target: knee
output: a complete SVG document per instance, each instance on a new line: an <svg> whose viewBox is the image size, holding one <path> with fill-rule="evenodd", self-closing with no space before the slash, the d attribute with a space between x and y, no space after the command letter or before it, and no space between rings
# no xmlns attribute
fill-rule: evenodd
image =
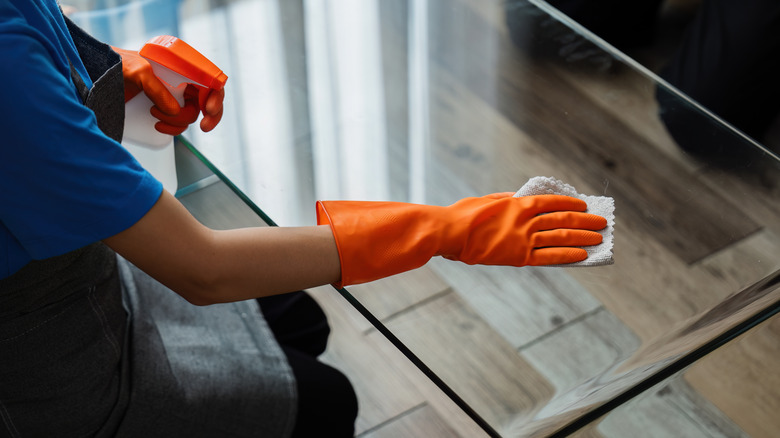
<svg viewBox="0 0 780 438"><path fill-rule="evenodd" d="M293 437L303 437L316 436L324 430L329 431L329 436L340 437L352 437L354 433L354 426L358 413L358 400L352 384L346 376L340 371L298 351L290 349L284 349L296 380L298 397L298 410Z"/></svg>

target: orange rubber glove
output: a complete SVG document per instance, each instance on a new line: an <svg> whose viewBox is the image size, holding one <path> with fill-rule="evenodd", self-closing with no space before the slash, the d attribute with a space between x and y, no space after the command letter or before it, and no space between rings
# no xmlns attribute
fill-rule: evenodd
<svg viewBox="0 0 780 438"><path fill-rule="evenodd" d="M336 240L341 264L341 279L337 287L367 282L410 270L422 266L435 255L470 264L521 266L565 264L585 260L587 252L579 247L600 244L603 238L597 231L607 227L606 219L600 216L584 213L587 207L585 202L576 198L558 195L542 195L515 198L508 192L482 197L466 198L446 207L390 202L336 201L321 201L317 203L317 221L319 225L329 224Z"/></svg>
<svg viewBox="0 0 780 438"><path fill-rule="evenodd" d="M128 50L112 47L122 58L122 66L124 85L125 103L143 91L154 104L150 113L161 122L155 123L155 129L163 133L171 135L179 135L191 124L195 122L201 112L204 116L200 124L201 129L205 132L211 131L220 122L223 112L224 88L219 90L200 89L189 85L184 93L185 103L181 108L175 98L155 75L149 62L136 51Z"/></svg>
<svg viewBox="0 0 780 438"><path fill-rule="evenodd" d="M198 92L197 88L191 85L187 85L184 94L184 104L175 115L167 114L156 105L150 109L151 115L160 120L155 125L155 129L162 133L172 135L178 135L185 131L189 126L196 121L199 115Z"/></svg>

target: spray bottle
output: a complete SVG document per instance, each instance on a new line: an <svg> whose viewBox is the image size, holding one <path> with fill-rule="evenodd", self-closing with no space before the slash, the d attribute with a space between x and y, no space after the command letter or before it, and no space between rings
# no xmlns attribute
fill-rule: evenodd
<svg viewBox="0 0 780 438"><path fill-rule="evenodd" d="M189 83L199 89L200 106L203 107L208 93L200 91L210 89L218 90L224 87L227 77L222 71L204 56L183 41L173 36L158 36L148 41L139 51L139 55L147 59L151 65L154 73L168 89L178 102L180 106L184 106L184 91ZM175 195L177 188L177 180L173 142L173 136L159 132L153 126L159 121L149 113L153 104L144 93L139 93L127 102L125 108L125 121L122 145L138 160L141 165L163 184L165 189Z"/></svg>

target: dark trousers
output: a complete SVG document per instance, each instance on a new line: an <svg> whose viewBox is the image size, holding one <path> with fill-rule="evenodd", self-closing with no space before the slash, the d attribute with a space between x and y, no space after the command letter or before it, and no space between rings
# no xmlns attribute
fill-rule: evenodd
<svg viewBox="0 0 780 438"><path fill-rule="evenodd" d="M354 433L354 425L358 410L357 398L351 384L346 376L336 369L317 360L317 357L325 351L330 330L325 314L313 298L304 291L280 295L258 299L261 310L288 360L296 380L298 395L298 412L292 437L332 436L337 437L352 437Z"/></svg>

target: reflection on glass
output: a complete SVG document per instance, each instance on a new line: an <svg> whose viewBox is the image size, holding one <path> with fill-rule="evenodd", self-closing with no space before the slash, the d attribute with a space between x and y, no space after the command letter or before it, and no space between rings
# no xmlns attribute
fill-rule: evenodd
<svg viewBox="0 0 780 438"><path fill-rule="evenodd" d="M390 195L386 120L381 56L378 0L347 0L338 2L305 1L307 39L306 43L308 87L310 94L310 110L313 138L312 153L315 161L316 193L317 198L388 199ZM346 172L334 173L333 169L346 169Z"/></svg>
<svg viewBox="0 0 780 438"><path fill-rule="evenodd" d="M518 268L467 266L438 258L421 269L344 291L444 384L497 435L524 433L544 435L592 414L687 357L756 313L777 304L777 288L769 279L780 267L780 164L770 151L727 126L703 108L668 87L647 70L538 1L426 0L393 1L183 0L177 9L179 35L208 56L230 76L224 122L208 136L191 129L186 135L251 200L281 225L313 224L315 198L386 199L444 205L466 196L516 190L533 176L553 176L588 194L611 196L616 202L615 265L593 268ZM590 55L580 59L560 44L575 44ZM708 399L705 382L689 391ZM515 13L523 13L524 26L511 25Z"/></svg>
<svg viewBox="0 0 780 438"><path fill-rule="evenodd" d="M773 437L776 433L775 415L778 404L774 400L779 376L774 365L780 349L776 348L780 319L774 316L702 359L583 428L572 436L581 437L588 436L617 437L630 435L640 437L668 436L705 437Z"/></svg>

